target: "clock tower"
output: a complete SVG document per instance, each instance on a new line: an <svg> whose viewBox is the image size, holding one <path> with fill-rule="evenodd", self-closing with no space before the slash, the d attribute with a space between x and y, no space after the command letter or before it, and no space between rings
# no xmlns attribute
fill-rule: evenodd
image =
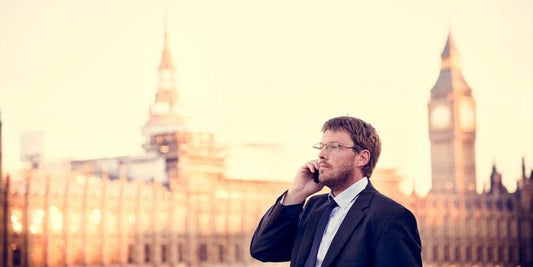
<svg viewBox="0 0 533 267"><path fill-rule="evenodd" d="M161 60L158 69L158 82L155 100L151 105L149 111L149 119L142 129L143 135L146 136L146 141L143 147L148 152L157 153L165 157L166 163L166 171L170 178L177 176L178 156L179 145L182 138L181 134L185 132L185 126L183 117L178 102L178 96L174 77L175 71L168 45L167 29L165 24L164 39L164 45Z"/></svg>
<svg viewBox="0 0 533 267"><path fill-rule="evenodd" d="M440 193L476 193L476 185L475 147L476 127L475 101L472 96L471 89L464 80L459 64L459 56L450 32L441 56L442 64L439 76L431 91L430 99L428 104L429 134L431 145L431 161L432 183L431 192Z"/></svg>

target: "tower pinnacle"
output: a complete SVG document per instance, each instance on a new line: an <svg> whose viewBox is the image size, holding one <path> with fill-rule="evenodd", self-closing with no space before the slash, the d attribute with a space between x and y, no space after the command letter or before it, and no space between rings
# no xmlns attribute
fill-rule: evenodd
<svg viewBox="0 0 533 267"><path fill-rule="evenodd" d="M164 38L164 46L163 48L161 61L159 67L159 71L166 69L173 71L174 71L174 67L172 62L171 57L170 51L168 47L168 31L166 22L165 21Z"/></svg>
<svg viewBox="0 0 533 267"><path fill-rule="evenodd" d="M441 54L441 58L443 59L452 57L458 55L458 52L455 46L452 35L451 34L451 30L448 34L447 40L444 48Z"/></svg>
<svg viewBox="0 0 533 267"><path fill-rule="evenodd" d="M168 28L165 21L162 57L158 69L158 80L157 89L154 102L150 107L150 118L143 128L143 134L147 136L154 136L160 134L175 133L184 129L184 125L180 107L179 104L179 99L175 82L175 71L170 52L168 38Z"/></svg>
<svg viewBox="0 0 533 267"><path fill-rule="evenodd" d="M460 57L450 30L444 48L441 54L441 59L442 61L440 74L437 81L431 91L432 97L437 98L446 98L451 92L459 92L460 95L470 95L471 90L464 79L462 75L460 64Z"/></svg>

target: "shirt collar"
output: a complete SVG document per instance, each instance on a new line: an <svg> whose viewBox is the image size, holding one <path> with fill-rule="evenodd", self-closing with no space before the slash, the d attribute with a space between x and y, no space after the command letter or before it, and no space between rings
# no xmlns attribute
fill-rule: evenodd
<svg viewBox="0 0 533 267"><path fill-rule="evenodd" d="M345 207L360 194L361 191L365 189L368 183L368 179L367 177L363 177L363 178L353 184L345 190L335 197L330 192L329 194L329 198L331 198L338 204L340 208L344 208Z"/></svg>

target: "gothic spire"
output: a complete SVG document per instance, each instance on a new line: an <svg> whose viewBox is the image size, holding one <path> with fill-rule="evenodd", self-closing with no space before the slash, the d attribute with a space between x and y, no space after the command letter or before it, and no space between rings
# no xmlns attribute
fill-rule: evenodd
<svg viewBox="0 0 533 267"><path fill-rule="evenodd" d="M432 97L437 98L446 98L449 93L456 91L462 92L462 94L470 95L470 89L463 77L461 72L459 56L454 40L450 30L444 48L441 54L441 70L437 81L431 90Z"/></svg>
<svg viewBox="0 0 533 267"><path fill-rule="evenodd" d="M154 103L150 107L149 115L150 114L148 122L143 127L143 135L152 136L165 133L165 134L178 132L184 129L183 114L182 108L179 104L179 98L176 87L175 78L175 71L170 52L168 38L168 30L166 21L165 20L164 33L164 40L161 61L158 68L158 79L157 90Z"/></svg>
<svg viewBox="0 0 533 267"><path fill-rule="evenodd" d="M525 159L526 158L522 157L522 179L528 178L526 177L525 168Z"/></svg>
<svg viewBox="0 0 533 267"><path fill-rule="evenodd" d="M504 186L502 182L502 178L501 173L498 172L496 168L495 164L493 164L490 179L490 188L488 193L508 193L507 189Z"/></svg>
<svg viewBox="0 0 533 267"><path fill-rule="evenodd" d="M168 47L168 35L167 24L165 20L164 39L164 47L163 49L161 61L159 66L159 70L168 69L172 71L174 71L174 67L171 58L170 51Z"/></svg>
<svg viewBox="0 0 533 267"><path fill-rule="evenodd" d="M448 34L447 40L444 48L441 54L441 57L444 61L444 59L456 56L458 56L458 52L457 50L450 31Z"/></svg>

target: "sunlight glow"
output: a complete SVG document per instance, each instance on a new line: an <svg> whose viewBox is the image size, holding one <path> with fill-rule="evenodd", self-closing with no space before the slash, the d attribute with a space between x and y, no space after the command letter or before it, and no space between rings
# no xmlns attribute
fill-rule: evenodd
<svg viewBox="0 0 533 267"><path fill-rule="evenodd" d="M51 206L49 209L50 215L50 221L52 228L52 230L56 232L60 232L62 230L63 226L63 216L61 211L55 206Z"/></svg>
<svg viewBox="0 0 533 267"><path fill-rule="evenodd" d="M99 224L101 220L101 213L100 209L93 209L90 216L91 222L95 224Z"/></svg>

